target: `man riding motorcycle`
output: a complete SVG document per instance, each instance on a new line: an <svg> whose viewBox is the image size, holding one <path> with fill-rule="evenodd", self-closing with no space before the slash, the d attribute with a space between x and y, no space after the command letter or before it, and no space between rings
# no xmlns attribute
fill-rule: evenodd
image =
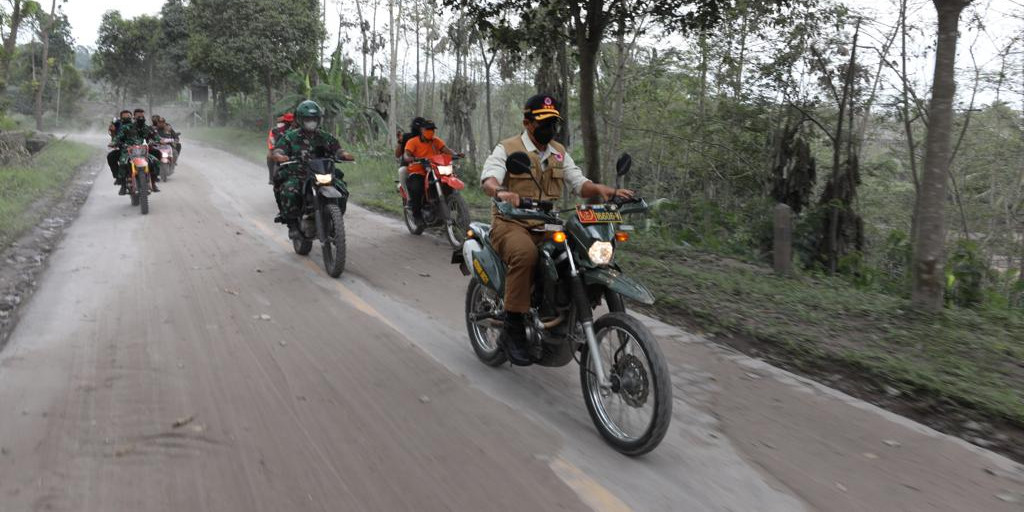
<svg viewBox="0 0 1024 512"><path fill-rule="evenodd" d="M108 132L113 142L117 135L121 126L132 123L132 112L126 109L121 111L118 118L113 121L108 127ZM107 162L112 174L112 176L115 180L115 185L120 185L122 181L118 169L119 165L118 161L120 156L120 149L116 148L107 153Z"/></svg>
<svg viewBox="0 0 1024 512"><path fill-rule="evenodd" d="M158 135L161 139L166 138L175 139L173 146L180 157L181 145L179 135L167 121L163 116L155 116L153 118L153 126Z"/></svg>
<svg viewBox="0 0 1024 512"><path fill-rule="evenodd" d="M342 149L338 140L328 132L319 128L323 117L323 111L315 101L307 100L299 104L295 111L295 119L300 127L288 131L278 138L272 152L272 158L278 164L290 161L300 161L306 158L333 158L346 161L354 161L354 157ZM290 238L295 239L299 238L299 220L301 213L304 171L299 164L294 163L278 169L274 179L279 191L278 198L279 214L275 221L287 224Z"/></svg>
<svg viewBox="0 0 1024 512"><path fill-rule="evenodd" d="M153 127L146 126L145 111L140 108L134 110L134 122L122 124L113 143L120 151L118 174L121 181L119 195L127 195L127 188L124 178L126 169L129 163L127 148L133 145L143 145L160 139ZM151 171L151 188L154 193L160 191L156 184L159 174L160 160L149 153L148 158Z"/></svg>
<svg viewBox="0 0 1024 512"><path fill-rule="evenodd" d="M539 200L557 200L561 198L565 183L569 185L574 193L585 198L600 197L606 201L613 197L632 198L633 190L617 189L590 181L561 144L552 140L561 119L557 101L549 95L541 94L529 98L524 105L523 132L500 142L486 160L481 176L481 186L487 195L518 207L523 196ZM512 364L525 366L532 363L529 356L524 313L528 312L535 267L538 260L537 244L543 241L545 233L534 231L537 221L506 219L494 208L492 212L491 240L493 246L507 266L504 306L507 315L499 342L503 345ZM506 158L514 152L523 152L530 156L531 174L512 176L506 173Z"/></svg>
<svg viewBox="0 0 1024 512"><path fill-rule="evenodd" d="M294 113L288 112L278 117L276 125L268 132L267 141L268 152L266 160L268 169L268 184L274 185L274 178L277 168L276 162L274 160L272 155L276 141L289 130L296 128L294 120ZM277 196L278 191L275 186L275 199Z"/></svg>
<svg viewBox="0 0 1024 512"><path fill-rule="evenodd" d="M419 225L423 225L422 210L426 170L419 160L442 154L448 154L454 156L463 156L449 149L443 140L435 136L436 126L432 120L424 120L421 125L419 135L411 138L406 143L403 161L408 164L408 176L405 180L413 220Z"/></svg>

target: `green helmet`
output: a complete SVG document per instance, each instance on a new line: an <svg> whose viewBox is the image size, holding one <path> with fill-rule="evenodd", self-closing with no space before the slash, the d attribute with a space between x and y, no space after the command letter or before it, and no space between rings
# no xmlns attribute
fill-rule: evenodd
<svg viewBox="0 0 1024 512"><path fill-rule="evenodd" d="M305 100L298 105L295 110L295 118L299 125L308 131L312 131L318 128L323 116L323 112L320 106L314 100Z"/></svg>

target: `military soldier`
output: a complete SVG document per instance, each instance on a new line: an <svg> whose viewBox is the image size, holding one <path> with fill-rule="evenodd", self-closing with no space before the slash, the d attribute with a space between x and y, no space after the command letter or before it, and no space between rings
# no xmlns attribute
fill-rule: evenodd
<svg viewBox="0 0 1024 512"><path fill-rule="evenodd" d="M132 112L129 110L122 110L119 115L108 127L108 132L111 138L111 145L112 145L121 126L132 123ZM116 147L107 154L107 163L115 180L115 184L121 184L122 179L120 174L119 167L120 150Z"/></svg>
<svg viewBox="0 0 1024 512"><path fill-rule="evenodd" d="M537 95L528 99L524 107L523 132L519 135L501 141L486 160L481 176L481 185L487 195L518 206L522 196L542 200L556 200L560 198L566 185L576 194L585 198L600 196L604 201L616 196L628 198L633 196L633 192L625 189L616 189L588 180L562 145L552 140L561 117L556 99L548 95ZM543 240L543 233L534 231L542 221L529 221L506 219L492 208L491 243L507 266L504 306L507 316L500 341L513 364L528 365L532 363L529 357L524 314L529 310L534 271L538 258L537 244ZM508 175L504 166L508 155L516 152L524 152L531 158L531 175Z"/></svg>
<svg viewBox="0 0 1024 512"><path fill-rule="evenodd" d="M280 214L275 221L287 224L289 228L289 237L295 239L299 238L299 220L301 216L302 190L304 171L300 162L306 158L334 158L339 160L354 161L354 157L342 149L337 139L325 130L320 129L323 115L322 110L318 104L310 99L299 104L294 115L299 127L288 131L277 139L271 157L278 163L290 161L300 161L279 168L275 178L278 189L278 203Z"/></svg>
<svg viewBox="0 0 1024 512"><path fill-rule="evenodd" d="M114 143L121 151L119 163L119 175L121 183L119 195L125 195L127 191L125 180L125 170L129 163L126 149L130 146L147 144L152 141L158 140L158 135L152 127L146 125L145 113L144 109L139 108L134 110L134 122L122 124L117 133ZM156 184L159 174L159 159L154 157L150 154L148 158L151 171L151 183L153 192L160 191Z"/></svg>

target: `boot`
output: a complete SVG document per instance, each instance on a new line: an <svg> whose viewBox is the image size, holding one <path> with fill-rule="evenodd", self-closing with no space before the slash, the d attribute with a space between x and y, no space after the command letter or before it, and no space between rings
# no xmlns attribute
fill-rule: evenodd
<svg viewBox="0 0 1024 512"><path fill-rule="evenodd" d="M154 192L160 192L160 190L157 185L157 179L159 179L155 176L152 176L151 183L151 190Z"/></svg>
<svg viewBox="0 0 1024 512"><path fill-rule="evenodd" d="M128 192L126 184L122 180L118 194L119 196L127 195Z"/></svg>
<svg viewBox="0 0 1024 512"><path fill-rule="evenodd" d="M522 366L528 366L533 364L529 354L527 337L525 327L525 315L522 313L506 313L506 317L503 331L498 341L504 349L509 360L513 365Z"/></svg>

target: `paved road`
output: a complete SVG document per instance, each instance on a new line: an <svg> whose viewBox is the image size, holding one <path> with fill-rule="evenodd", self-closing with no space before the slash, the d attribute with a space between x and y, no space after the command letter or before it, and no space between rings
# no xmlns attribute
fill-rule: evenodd
<svg viewBox="0 0 1024 512"><path fill-rule="evenodd" d="M0 511L57 510L63 511L548 510L780 510L1023 510L1024 471L1016 464L647 318L671 361L676 397L672 427L660 448L642 459L628 459L607 448L593 428L582 401L575 368L492 369L479 364L469 347L461 315L466 281L448 262L450 251L440 239L410 236L399 223L355 207L347 215L349 266L341 279L329 279L320 267L318 248L308 257L293 255L284 228L271 222L275 208L261 167L191 142L175 175L152 200L152 214L141 217L100 173L90 198L59 248L0 361Z"/></svg>

